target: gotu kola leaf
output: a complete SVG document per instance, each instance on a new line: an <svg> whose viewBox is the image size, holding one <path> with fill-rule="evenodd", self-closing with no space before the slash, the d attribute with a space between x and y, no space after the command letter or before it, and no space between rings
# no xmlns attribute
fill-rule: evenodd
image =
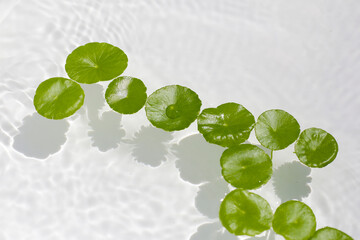
<svg viewBox="0 0 360 240"><path fill-rule="evenodd" d="M272 172L272 162L270 158L263 150L256 146L249 144L241 144L241 145L228 148L223 153L221 157L220 162L222 169L222 174L225 180L235 187L245 189L255 189L261 186L267 182L271 178Z"/></svg>
<svg viewBox="0 0 360 240"><path fill-rule="evenodd" d="M273 216L271 208L269 204L265 199L258 195L250 192L239 189L236 189L231 192L225 197L220 206L219 217L221 222L226 229L231 233L238 235L245 235L254 236L259 234L266 230L270 229L271 223Z"/></svg>
<svg viewBox="0 0 360 240"><path fill-rule="evenodd" d="M204 137L208 142L220 145L224 147L228 147L238 145L248 139L251 131L254 127L255 121L254 117L246 108L239 104L230 102L232 103L226 103L221 105L216 108L210 108L204 109L198 117L198 128L199 132L203 134Z"/></svg>
<svg viewBox="0 0 360 240"><path fill-rule="evenodd" d="M34 105L38 113L43 116L50 119L62 119L67 117L75 113L83 104L85 96L83 89L81 88L79 84L69 79L57 77L46 80L39 85L36 91L34 98Z"/></svg>
<svg viewBox="0 0 360 240"><path fill-rule="evenodd" d="M105 81L110 80L118 76L123 73L127 66L128 59L125 53L120 49L110 44L106 43L92 42L93 43L88 43L75 49L71 54L69 54L66 60L65 70L70 78L80 83L84 83L88 84L95 83L101 81Z"/></svg>
<svg viewBox="0 0 360 240"><path fill-rule="evenodd" d="M132 114L137 112L144 106L147 96L146 92L146 88L143 82L139 79L127 76L123 76L113 80L109 85L106 91L105 96L106 100L109 105L113 110L122 114Z"/></svg>
<svg viewBox="0 0 360 240"><path fill-rule="evenodd" d="M303 203L299 201L294 200L290 200L280 205L276 210L274 214L274 218L272 224L274 231L278 234L283 236L287 240L306 240L310 238L314 233L316 229L316 219L314 214L310 207Z"/></svg>
<svg viewBox="0 0 360 240"><path fill-rule="evenodd" d="M325 228L318 229L315 233L310 239L311 240L352 240L354 239L345 233L337 229L329 227L323 227Z"/></svg>
<svg viewBox="0 0 360 240"><path fill-rule="evenodd" d="M157 90L149 96L146 102L145 107L147 117L150 122L156 127L160 128L164 130L169 131L181 130L187 128L197 117L200 111L201 101L196 93L189 88L177 85L170 85L161 88Z"/></svg>
<svg viewBox="0 0 360 240"><path fill-rule="evenodd" d="M310 167L317 168L321 168L326 166L332 162L336 158L338 150L338 145L335 139L332 135L321 129L317 128L310 128L303 131L300 136L295 145L295 152L300 161L304 164Z"/></svg>
<svg viewBox="0 0 360 240"><path fill-rule="evenodd" d="M285 111L276 109L266 111L259 116L255 126L255 133L258 140L263 146L269 149L274 150L279 150L285 148L295 141L298 137L300 132L300 128L299 124L294 117Z"/></svg>

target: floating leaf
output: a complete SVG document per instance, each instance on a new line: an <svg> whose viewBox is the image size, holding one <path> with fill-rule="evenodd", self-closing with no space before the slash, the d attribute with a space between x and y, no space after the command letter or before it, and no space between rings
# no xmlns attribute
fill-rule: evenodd
<svg viewBox="0 0 360 240"><path fill-rule="evenodd" d="M266 230L270 229L271 223L273 216L271 208L269 204L265 199L260 196L256 194L238 189L236 189L228 194L221 203L220 208L219 217L224 227L231 233L238 235L245 235L254 236L261 233Z"/></svg>
<svg viewBox="0 0 360 240"><path fill-rule="evenodd" d="M203 134L204 137L208 142L220 145L224 147L228 147L238 145L248 139L251 131L253 129L255 122L254 116L245 108L241 105L236 103L226 103L221 105L216 108L210 108L204 109L201 113L198 118L198 128L199 132Z"/></svg>
<svg viewBox="0 0 360 240"><path fill-rule="evenodd" d="M231 147L223 152L221 157L220 162L222 169L222 173L225 180L235 187L245 189L254 189L259 187L266 183L271 177L272 173L272 162L270 158L263 150L256 146L248 144L242 144L242 145Z"/></svg>
<svg viewBox="0 0 360 240"><path fill-rule="evenodd" d="M171 85L163 87L157 90L148 97L145 107L147 117L152 124L156 127L169 131L181 130L187 128L197 117L200 111L201 102L197 94L189 88L177 85Z"/></svg>
<svg viewBox="0 0 360 240"><path fill-rule="evenodd" d="M310 238L314 234L316 227L316 221L315 216L312 210L306 204L299 201L294 200L290 200L280 205L277 209L274 214L274 218L272 224L274 231L278 234L283 236L287 240L305 240Z"/></svg>
<svg viewBox="0 0 360 240"><path fill-rule="evenodd" d="M108 43L103 43L94 42L83 45L77 48L67 57L66 62L65 68L67 73L70 78L80 83L85 83L89 84L94 83L101 81L105 81L110 80L118 76L123 73L127 66L128 59L125 53L120 49Z"/></svg>
<svg viewBox="0 0 360 240"><path fill-rule="evenodd" d="M257 121L255 126L255 130L256 136L259 142L265 147L272 150L277 150L284 149L296 140L300 132L300 128L299 124L293 116L286 112L282 110L276 109L266 111L260 115Z"/></svg>
<svg viewBox="0 0 360 240"><path fill-rule="evenodd" d="M146 88L143 82L139 79L126 76L122 76L113 80L109 85L106 91L105 96L106 100L109 105L113 110L122 114L131 114L135 113L141 109L144 105L146 101L147 96L146 92Z"/></svg>
<svg viewBox="0 0 360 240"><path fill-rule="evenodd" d="M332 162L336 158L338 150L338 145L335 139L332 135L321 129L317 128L310 128L305 130L301 133L299 138L295 145L295 152L300 161L304 164L310 167L315 168L321 168L326 166Z"/></svg>
<svg viewBox="0 0 360 240"><path fill-rule="evenodd" d="M85 95L83 90L79 84L69 79L57 77L46 80L39 85L36 91L34 98L34 105L38 113L43 116L50 119L62 119L72 115L83 105Z"/></svg>
<svg viewBox="0 0 360 240"><path fill-rule="evenodd" d="M345 233L337 229L329 227L325 227L318 230L315 233L311 238L310 240L352 240L354 239Z"/></svg>

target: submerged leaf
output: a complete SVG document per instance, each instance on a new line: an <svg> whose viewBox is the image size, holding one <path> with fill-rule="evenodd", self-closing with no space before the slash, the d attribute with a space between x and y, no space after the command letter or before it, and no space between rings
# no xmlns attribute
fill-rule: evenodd
<svg viewBox="0 0 360 240"><path fill-rule="evenodd" d="M79 84L69 79L57 77L46 80L39 85L36 91L34 98L34 105L38 113L43 116L50 119L62 119L72 115L83 105L85 95L83 90Z"/></svg>
<svg viewBox="0 0 360 240"><path fill-rule="evenodd" d="M198 118L198 128L199 132L203 134L204 137L208 142L220 145L224 147L228 147L240 144L249 138L250 133L253 128L255 123L255 119L253 115L245 108L241 105L236 103L226 103L221 105L216 108L210 108L204 109L201 113Z"/></svg>
<svg viewBox="0 0 360 240"><path fill-rule="evenodd" d="M149 96L146 102L145 107L147 117L150 122L156 127L160 128L164 130L169 131L181 130L187 128L197 117L200 111L201 102L197 94L189 88L177 85L170 85L161 88L157 90Z"/></svg>
<svg viewBox="0 0 360 240"><path fill-rule="evenodd" d="M89 84L94 83L101 81L105 81L110 80L118 76L123 73L127 66L128 59L125 53L120 49L110 44L106 43L92 42L93 43L88 43L75 49L67 58L66 61L65 69L69 77L74 80L80 83L85 83Z"/></svg>
<svg viewBox="0 0 360 240"><path fill-rule="evenodd" d="M326 166L332 162L336 158L338 150L338 145L335 139L332 135L321 129L317 128L310 128L305 130L301 133L299 138L295 145L295 152L300 161L304 164L310 167L315 168L321 168Z"/></svg>
<svg viewBox="0 0 360 240"><path fill-rule="evenodd" d="M238 189L236 189L228 194L224 199L221 204L220 208L219 217L224 227L231 233L238 235L245 235L254 236L261 233L266 230L270 229L271 223L273 216L271 208L269 204L265 199L260 196L256 194Z"/></svg>

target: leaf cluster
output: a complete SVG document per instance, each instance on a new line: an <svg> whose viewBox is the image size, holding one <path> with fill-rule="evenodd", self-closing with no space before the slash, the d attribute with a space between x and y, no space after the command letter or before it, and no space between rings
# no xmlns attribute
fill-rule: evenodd
<svg viewBox="0 0 360 240"><path fill-rule="evenodd" d="M323 168L335 160L338 150L338 144L333 136L320 128L311 128L300 131L300 126L297 120L288 112L278 109L272 109L264 112L256 119L243 105L233 102L225 103L215 108L206 108L200 112L202 103L198 95L192 90L184 86L176 85L165 86L155 91L148 97L146 92L147 88L140 79L128 76L119 76L125 71L128 61L126 54L120 49L107 43L92 42L76 48L67 58L65 68L69 78L56 77L46 80L39 85L34 96L34 105L39 114L50 119L61 119L71 116L83 105L85 94L80 84L90 84L98 82L112 80L107 88L104 96L109 106L115 111L121 114L132 114L137 112L145 105L146 115L151 124L166 131L178 131L188 127L196 120L198 130L209 143L219 145L226 148L221 156L220 163L224 179L236 189L228 194L223 200L220 207L219 218L226 229L233 234L254 236L273 227L274 231L289 240L296 239L303 240L310 239L338 239L347 240L352 238L337 229L327 227L316 231L316 221L315 216L310 207L299 201L291 200L280 205L273 214L269 203L262 197L249 191L260 187L267 183L272 176L273 156L272 152L286 148L295 142L294 151L301 163L311 168ZM249 137L253 129L260 144L271 151L271 156L258 146L244 143Z"/></svg>

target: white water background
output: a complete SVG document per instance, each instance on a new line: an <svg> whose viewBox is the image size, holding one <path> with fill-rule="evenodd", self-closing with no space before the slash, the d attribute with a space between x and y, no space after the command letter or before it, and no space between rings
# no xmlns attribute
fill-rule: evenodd
<svg viewBox="0 0 360 240"><path fill-rule="evenodd" d="M129 59L129 65L124 74L142 79L148 88L148 94L165 85L176 84L187 86L198 93L203 103L202 108L214 107L229 101L241 103L257 117L265 110L276 108L284 109L296 117L302 128L319 127L331 133L338 140L339 152L336 161L322 169L309 169L296 160L292 145L287 149L274 153L274 174L272 180L256 192L267 199L274 210L281 202L291 199L303 200L314 210L319 227L330 226L341 229L356 239L360 238L360 123L360 2L356 0L167 0L64 0L60 1L40 0L0 0L0 240L98 240L102 239L147 240L233 240L237 238L225 232L217 218L220 201L229 190L228 184L221 178L219 160L223 148L205 142L197 133L195 124L183 131L170 133L151 127L143 110L133 115L121 115L111 111L104 101L104 90L108 84L82 85L86 93L86 103L73 117L58 121L47 120L37 114L32 103L36 87L49 77L67 77L64 66L67 55L76 47L91 41L108 42L124 50ZM239 239L283 239L270 231L256 238L243 237ZM249 142L256 143L253 134Z"/></svg>

